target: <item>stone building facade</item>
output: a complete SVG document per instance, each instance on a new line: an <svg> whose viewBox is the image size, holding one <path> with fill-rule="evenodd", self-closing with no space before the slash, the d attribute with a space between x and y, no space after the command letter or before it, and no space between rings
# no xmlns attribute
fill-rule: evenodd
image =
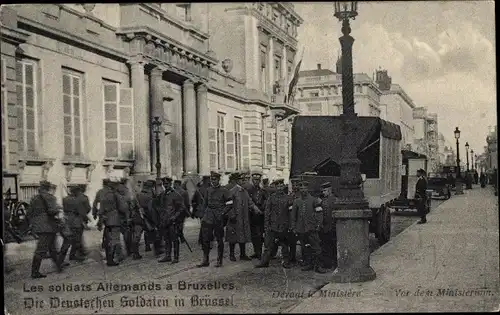
<svg viewBox="0 0 500 315"><path fill-rule="evenodd" d="M328 69L323 69L321 64L317 64L317 69L300 71L298 86L298 91L295 98L300 105L301 115L331 115L336 116L342 114L342 102L341 59L337 60L336 73ZM381 93L375 83L367 74L357 72L354 76L354 90L355 112L361 116L372 116L381 117L380 101Z"/></svg>
<svg viewBox="0 0 500 315"><path fill-rule="evenodd" d="M214 42L209 41L216 21L229 17L238 9L229 4L223 5L196 3L145 3L141 4L68 4L14 5L2 9L2 95L8 99L7 107L2 100L2 122L9 121L2 143L7 163L2 166L5 173L19 174L20 198L26 200L33 195L40 180L45 178L59 185L58 196L64 196L67 185L87 183L89 195L92 199L105 177L132 177L137 182L155 175L155 138L151 122L157 116L162 123L160 142L161 174L177 178L188 177L192 187L198 176L214 171L224 172L255 170L262 171L269 177L286 176L288 162L286 128L287 116L297 112L293 108L271 101L272 95L257 89L251 75L229 69L240 57L231 38L214 37ZM302 21L288 4L269 4L273 15L256 17L260 4L242 4L243 26L248 27L247 20L252 20L257 33L259 29L280 33L292 22L294 31L286 38L291 46L296 47L296 29ZM262 119L274 133L267 151L262 149L267 133L261 132ZM272 24L275 10L284 24ZM263 163L268 154L270 164ZM234 21L235 30L241 21ZM256 36L248 36L250 43Z"/></svg>

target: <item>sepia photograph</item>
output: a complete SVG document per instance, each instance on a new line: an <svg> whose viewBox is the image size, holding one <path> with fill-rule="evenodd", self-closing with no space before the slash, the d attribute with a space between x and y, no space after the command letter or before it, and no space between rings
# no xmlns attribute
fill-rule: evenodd
<svg viewBox="0 0 500 315"><path fill-rule="evenodd" d="M2 224L4 315L89 314L348 313L500 312L500 297L495 2L481 1L198 2L1 4L0 9L1 50Z"/></svg>

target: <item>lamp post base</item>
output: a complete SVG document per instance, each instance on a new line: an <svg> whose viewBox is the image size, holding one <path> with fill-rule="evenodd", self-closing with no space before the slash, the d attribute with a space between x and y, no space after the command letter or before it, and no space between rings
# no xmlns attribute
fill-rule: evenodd
<svg viewBox="0 0 500 315"><path fill-rule="evenodd" d="M350 283L370 281L376 279L376 272L371 268L370 263L369 230L369 221L372 217L372 211L369 209L360 209L358 210L343 210L335 211L337 238L338 266L331 277L333 281L339 283Z"/></svg>

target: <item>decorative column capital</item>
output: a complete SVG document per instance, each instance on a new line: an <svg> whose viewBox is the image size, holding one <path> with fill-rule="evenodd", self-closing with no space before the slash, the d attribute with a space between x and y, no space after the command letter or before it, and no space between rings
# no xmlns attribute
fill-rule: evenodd
<svg viewBox="0 0 500 315"><path fill-rule="evenodd" d="M71 180L72 172L75 167L75 165L73 164L69 164L65 165L65 178L67 182L71 182Z"/></svg>
<svg viewBox="0 0 500 315"><path fill-rule="evenodd" d="M183 82L183 87L187 87L186 88L190 87L194 87L194 81L192 79L188 79Z"/></svg>
<svg viewBox="0 0 500 315"><path fill-rule="evenodd" d="M197 87L197 92L202 93L204 93L208 91L208 88L206 84L202 83L203 84L199 84Z"/></svg>
<svg viewBox="0 0 500 315"><path fill-rule="evenodd" d="M147 61L145 61L142 55L138 55L138 56L133 57L127 60L127 64L128 64L132 67L144 67L147 63Z"/></svg>
<svg viewBox="0 0 500 315"><path fill-rule="evenodd" d="M158 66L154 68L151 71L151 76L154 77L160 77L164 74L162 73L166 70L162 67L158 67Z"/></svg>

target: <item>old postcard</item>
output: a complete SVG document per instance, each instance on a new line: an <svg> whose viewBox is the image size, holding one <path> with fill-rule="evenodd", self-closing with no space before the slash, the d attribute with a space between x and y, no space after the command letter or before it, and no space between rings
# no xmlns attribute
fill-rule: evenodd
<svg viewBox="0 0 500 315"><path fill-rule="evenodd" d="M0 6L1 36L1 105L4 278L4 314L74 314L263 313L498 312L500 304L495 22L494 1L342 1L336 2L134 3L16 4Z"/></svg>

